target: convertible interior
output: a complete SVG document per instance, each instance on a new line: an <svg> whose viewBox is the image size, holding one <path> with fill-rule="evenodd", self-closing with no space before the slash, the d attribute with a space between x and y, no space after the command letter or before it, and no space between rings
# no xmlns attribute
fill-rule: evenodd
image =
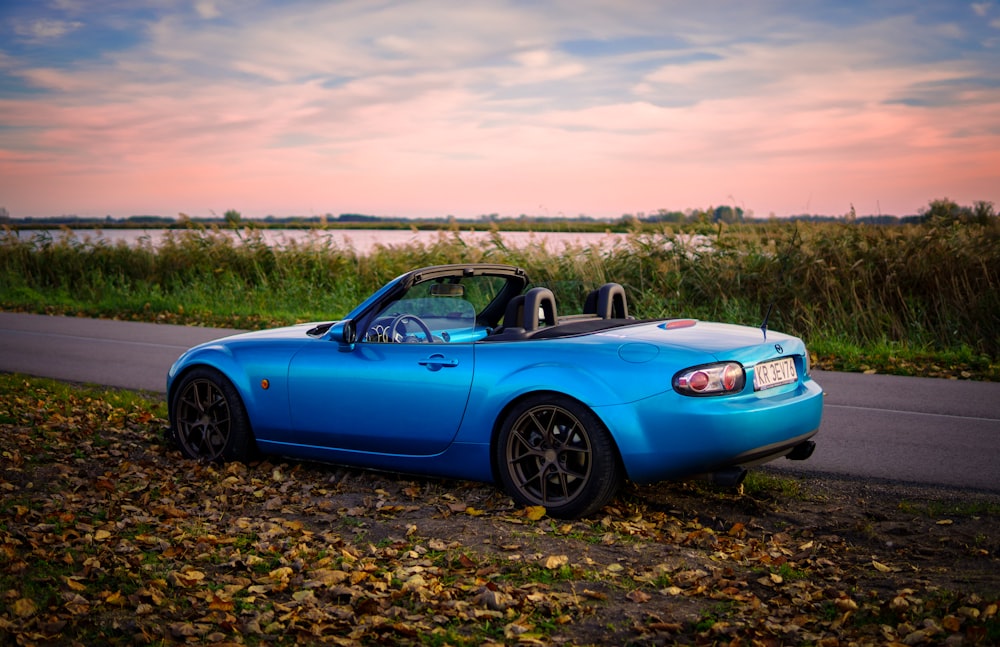
<svg viewBox="0 0 1000 647"><path fill-rule="evenodd" d="M477 309L476 302L484 299L466 293L466 286L460 283L416 284L401 298L391 302L373 317L367 326L364 341L381 343L499 341L546 339L584 334L635 323L635 318L629 315L625 289L619 283L607 283L589 293L584 302L583 313L559 316L554 293L548 287L534 287L523 293L508 297L504 288L487 300L487 304Z"/></svg>
<svg viewBox="0 0 1000 647"><path fill-rule="evenodd" d="M607 283L587 294L582 314L559 317L554 295L550 289L543 287L536 287L508 301L502 326L487 337L487 341L498 341L516 339L541 339L588 333L636 322L629 314L624 288L619 283Z"/></svg>

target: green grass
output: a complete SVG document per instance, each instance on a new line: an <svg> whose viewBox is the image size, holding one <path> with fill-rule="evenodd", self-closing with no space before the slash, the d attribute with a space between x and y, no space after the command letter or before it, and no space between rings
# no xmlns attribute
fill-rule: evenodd
<svg viewBox="0 0 1000 647"><path fill-rule="evenodd" d="M932 518L939 518L948 517L961 518L991 516L1000 516L1000 504L988 501L976 501L960 502L950 501L946 502L936 501L913 502L904 500L899 503L899 509L906 512Z"/></svg>
<svg viewBox="0 0 1000 647"><path fill-rule="evenodd" d="M743 492L748 495L756 497L777 497L793 499L802 499L801 483L797 480L790 477L778 476L774 474L757 470L749 470L743 484Z"/></svg>
<svg viewBox="0 0 1000 647"><path fill-rule="evenodd" d="M625 285L632 314L641 319L680 316L758 326L772 303L769 327L805 338L818 365L825 368L1000 380L1000 217L980 223L958 223L935 220L919 225L884 227L843 223L773 223L637 227L627 235L627 244L611 250L578 246L551 250L541 241L523 248L507 248L496 230L488 242L470 247L453 230L440 232L433 242L378 248L366 255L321 237L272 249L255 229L242 229L236 239L218 230L195 228L170 232L157 249L147 241L132 246L72 237L22 239L10 230L0 238L0 309L253 329L298 322L337 319L389 279L418 266L469 261L500 262L523 266L535 283L553 288L562 314L578 313L588 290L610 280Z"/></svg>
<svg viewBox="0 0 1000 647"><path fill-rule="evenodd" d="M949 349L937 349L927 346L922 347L902 342L885 340L862 345L841 339L820 338L810 340L809 347L815 361L823 368L848 372L874 372L903 375L920 375L934 377L953 377L963 379L983 379L1000 382L1000 369L995 358L964 345Z"/></svg>

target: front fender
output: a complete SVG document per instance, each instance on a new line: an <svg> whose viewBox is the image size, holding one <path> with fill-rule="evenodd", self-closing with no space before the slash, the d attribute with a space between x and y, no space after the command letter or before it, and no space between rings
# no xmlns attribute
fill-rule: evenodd
<svg viewBox="0 0 1000 647"><path fill-rule="evenodd" d="M230 380L238 392L254 426L254 433L259 439L268 438L290 427L290 413L288 405L288 368L290 353L288 348L263 346L245 347L211 342L187 351L174 364L168 372L168 402L172 402L176 388L184 374L195 367L209 367L217 370Z"/></svg>
<svg viewBox="0 0 1000 647"><path fill-rule="evenodd" d="M193 368L207 366L220 371L230 380L245 399L248 391L249 380L242 368L236 362L232 352L226 345L214 342L210 342L185 351L173 364L168 371L167 382L168 401L173 399L175 390L183 375Z"/></svg>

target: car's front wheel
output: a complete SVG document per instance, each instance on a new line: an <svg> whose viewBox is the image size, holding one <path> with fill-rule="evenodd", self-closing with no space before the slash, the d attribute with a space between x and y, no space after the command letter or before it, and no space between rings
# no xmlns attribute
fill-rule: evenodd
<svg viewBox="0 0 1000 647"><path fill-rule="evenodd" d="M176 390L171 404L170 419L173 434L182 452L186 457L208 461L249 460L254 453L255 445L246 410L236 389L226 377L214 369L204 367L194 369L183 377Z"/></svg>
<svg viewBox="0 0 1000 647"><path fill-rule="evenodd" d="M555 517L574 518L585 516L597 511L612 499L621 485L623 472L613 440L603 423L585 406L567 397L544 394L525 399L512 408L502 423L496 445L496 459L500 478L505 488L519 504L544 506L548 514Z"/></svg>

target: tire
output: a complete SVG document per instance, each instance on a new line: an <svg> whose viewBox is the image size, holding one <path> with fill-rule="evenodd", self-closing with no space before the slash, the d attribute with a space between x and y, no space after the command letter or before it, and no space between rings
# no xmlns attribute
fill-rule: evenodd
<svg viewBox="0 0 1000 647"><path fill-rule="evenodd" d="M495 457L500 479L505 489L520 505L543 506L551 517L576 518L586 516L599 510L615 496L623 480L623 471L615 445L606 427L593 412L575 400L558 395L536 395L522 401L512 408L502 422L495 449Z"/></svg>
<svg viewBox="0 0 1000 647"><path fill-rule="evenodd" d="M171 404L170 413L171 432L185 457L209 462L248 461L255 455L255 444L245 407L236 389L228 379L217 370L201 366L186 374L176 388Z"/></svg>

